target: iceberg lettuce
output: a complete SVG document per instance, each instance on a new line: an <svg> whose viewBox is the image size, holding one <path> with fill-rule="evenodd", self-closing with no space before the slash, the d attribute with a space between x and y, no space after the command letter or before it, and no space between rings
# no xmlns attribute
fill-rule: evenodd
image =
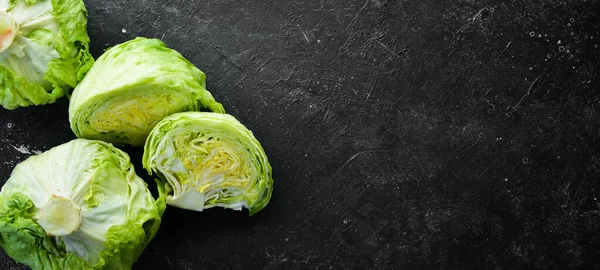
<svg viewBox="0 0 600 270"><path fill-rule="evenodd" d="M6 109L15 109L19 107L52 103L70 92L84 76L93 64L93 58L89 52L88 45L90 41L87 32L87 12L82 0L0 0L0 105Z"/></svg>
<svg viewBox="0 0 600 270"><path fill-rule="evenodd" d="M150 174L156 173L167 191L167 204L181 208L198 211L214 207L222 207L237 210L247 207L251 216L263 209L269 202L273 189L272 171L264 150L252 132L231 115L206 112L185 112L172 115L159 122L150 134L144 148L143 165Z"/></svg>
<svg viewBox="0 0 600 270"><path fill-rule="evenodd" d="M0 192L0 245L13 259L35 269L129 269L141 254L143 250L159 229L161 218L166 206L164 192L159 188L159 200L154 199L143 180L137 176L127 154L106 142L77 139L51 149L39 155L30 157L15 167L9 179Z"/></svg>
<svg viewBox="0 0 600 270"><path fill-rule="evenodd" d="M148 134L157 122L169 115L178 112L203 110L224 113L223 106L215 100L205 86L205 74L176 51L168 48L161 40L138 37L109 49L99 58L86 76L75 89L71 98L69 109L69 118L72 130L79 138L95 139L121 145L143 146Z"/></svg>

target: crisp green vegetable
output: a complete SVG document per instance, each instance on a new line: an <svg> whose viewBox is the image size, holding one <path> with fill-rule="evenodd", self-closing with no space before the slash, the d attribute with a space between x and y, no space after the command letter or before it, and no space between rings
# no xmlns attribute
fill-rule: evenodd
<svg viewBox="0 0 600 270"><path fill-rule="evenodd" d="M89 38L87 32L87 12L82 0L0 0L0 105L7 109L14 109L20 107L53 103L59 98L69 93L84 76L93 64L93 59L88 50Z"/></svg>
<svg viewBox="0 0 600 270"><path fill-rule="evenodd" d="M76 139L40 154L29 158L16 166L10 178L0 191L0 245L10 257L35 269L130 269L159 228L162 214L166 206L164 192L158 188L161 195L158 200L154 199L149 191L145 182L137 176L127 154L107 143L82 139Z"/></svg>
<svg viewBox="0 0 600 270"><path fill-rule="evenodd" d="M148 134L158 121L176 112L206 110L224 114L223 106L214 100L213 96L205 87L205 74L188 61L179 53L166 47L164 43L156 39L137 38L107 50L96 62L85 78L74 90L69 109L69 117L72 129L79 138L97 139L117 144L128 144L134 146L143 146Z"/></svg>
<svg viewBox="0 0 600 270"><path fill-rule="evenodd" d="M248 208L251 215L263 209L271 198L273 183L271 168L264 150L251 132L231 115L205 112L185 112L172 115L159 122L149 135L144 151L143 164L150 174L155 173L160 177L167 190L167 204L182 208L199 211L217 206L238 210Z"/></svg>

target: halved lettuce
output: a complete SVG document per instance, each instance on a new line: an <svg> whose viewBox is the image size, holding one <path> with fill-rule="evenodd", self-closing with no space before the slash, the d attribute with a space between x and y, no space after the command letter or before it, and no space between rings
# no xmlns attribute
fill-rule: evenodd
<svg viewBox="0 0 600 270"><path fill-rule="evenodd" d="M167 192L167 204L181 208L199 211L216 206L238 210L248 208L251 216L264 208L271 198L273 187L272 171L265 152L258 141L248 129L231 115L206 112L184 112L172 115L159 122L150 134L144 148L143 165L150 174L155 173L159 176Z"/></svg>
<svg viewBox="0 0 600 270"><path fill-rule="evenodd" d="M159 188L160 195L158 201L153 198L144 181L137 176L127 154L107 143L82 139L77 139L51 149L39 155L30 157L15 167L11 176L0 192L0 245L13 259L35 269L129 269L158 231L166 205L164 191Z"/></svg>
<svg viewBox="0 0 600 270"><path fill-rule="evenodd" d="M136 39L120 44L108 50L99 58L86 76L73 92L69 109L69 117L72 129L79 138L97 139L117 144L128 144L134 146L143 146L148 134L158 121L173 113L185 111L207 110L224 114L223 106L214 100L213 96L205 87L205 74L176 51L168 48L162 41L156 39L136 38Z"/></svg>
<svg viewBox="0 0 600 270"><path fill-rule="evenodd" d="M93 58L89 52L88 45L90 41L87 32L87 12L82 0L0 0L0 105L6 109L13 109L20 107L53 103L59 98L69 93L84 76L93 64Z"/></svg>

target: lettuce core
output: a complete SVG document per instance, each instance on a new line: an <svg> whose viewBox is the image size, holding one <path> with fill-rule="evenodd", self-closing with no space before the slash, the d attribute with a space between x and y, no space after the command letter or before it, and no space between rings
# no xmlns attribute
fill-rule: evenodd
<svg viewBox="0 0 600 270"><path fill-rule="evenodd" d="M0 11L0 53L4 53L8 49L12 43L16 35L19 31L18 25L13 17L9 14L3 11Z"/></svg>
<svg viewBox="0 0 600 270"><path fill-rule="evenodd" d="M59 236L63 236L68 235L78 230L81 223L81 209L70 199L53 195L41 208L39 212L35 215L35 217L42 228L46 231L48 235Z"/></svg>

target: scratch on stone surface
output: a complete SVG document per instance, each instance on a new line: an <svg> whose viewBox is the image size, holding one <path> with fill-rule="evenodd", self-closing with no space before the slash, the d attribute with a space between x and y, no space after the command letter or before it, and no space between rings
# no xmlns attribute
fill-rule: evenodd
<svg viewBox="0 0 600 270"><path fill-rule="evenodd" d="M270 87L274 87L277 84L281 82L285 82L289 81L295 71L297 66L294 66L291 71L287 76L286 78L281 78L276 80L272 83L271 83Z"/></svg>
<svg viewBox="0 0 600 270"><path fill-rule="evenodd" d="M453 37L454 37L459 33L461 32L471 24L471 22L468 22L461 27L455 32L454 31Z"/></svg>
<svg viewBox="0 0 600 270"><path fill-rule="evenodd" d="M169 257L164 255L163 255L165 258L168 264L172 267L174 267L174 266L171 262Z"/></svg>
<svg viewBox="0 0 600 270"><path fill-rule="evenodd" d="M371 96L374 89L377 85L380 79L381 74L378 74L376 78L374 83L371 86L367 95L366 101L367 100L369 100L370 96Z"/></svg>
<svg viewBox="0 0 600 270"><path fill-rule="evenodd" d="M360 47L350 54L349 55L350 58L352 58L359 54L359 53L361 54L365 52L368 47L369 49L369 47L373 41L374 40L368 39L370 40L366 40L362 45L361 43ZM347 49L346 52L348 51ZM347 61L346 62L347 64Z"/></svg>
<svg viewBox="0 0 600 270"><path fill-rule="evenodd" d="M410 18L408 19L404 25L402 30L401 33L402 34L404 34L405 31L408 26L408 25L419 12L421 10L417 10L416 12L412 14Z"/></svg>
<svg viewBox="0 0 600 270"><path fill-rule="evenodd" d="M483 95L475 101L472 105L468 107L461 111L463 112L467 111L467 110L475 108L491 91L494 88L490 87L489 87Z"/></svg>
<svg viewBox="0 0 600 270"><path fill-rule="evenodd" d="M292 17L292 22L293 22L303 17L304 13L303 15L302 7L298 2L294 1L293 1L287 5L286 6L284 9L286 12L289 8L289 12L285 15L290 16L296 15L294 13L294 12L293 8L296 7L300 12L300 14L295 17Z"/></svg>
<svg viewBox="0 0 600 270"><path fill-rule="evenodd" d="M228 62L234 67L239 70L241 69L240 65L231 59L231 56L229 56L223 53L222 49L217 45L206 44L208 45L205 46L208 47L214 50L215 51L224 58ZM193 41L196 46L201 49L202 49L206 48L200 45L203 45L197 41Z"/></svg>
<svg viewBox="0 0 600 270"><path fill-rule="evenodd" d="M485 10L489 10L489 8L487 7L483 7L485 8L480 9L474 16L469 19L474 22L475 21L481 16L483 11Z"/></svg>
<svg viewBox="0 0 600 270"><path fill-rule="evenodd" d="M340 172L351 162L355 159L361 154L365 152L364 151L360 151L358 152L347 160L334 175L336 175Z"/></svg>
<svg viewBox="0 0 600 270"><path fill-rule="evenodd" d="M375 41L387 50L387 51L391 53L394 57L398 56L400 55L396 53L396 51L391 49L386 45L380 41L378 40Z"/></svg>
<svg viewBox="0 0 600 270"><path fill-rule="evenodd" d="M513 42L515 40L510 40L512 41L509 41L505 48L503 50L498 56L496 59L496 61L506 52Z"/></svg>
<svg viewBox="0 0 600 270"><path fill-rule="evenodd" d="M247 75L243 75L234 85L234 86L238 86L243 80L247 78Z"/></svg>
<svg viewBox="0 0 600 270"><path fill-rule="evenodd" d="M487 172L490 167L499 159L500 155L497 155L481 172L477 177L476 179L478 180L482 177L485 172Z"/></svg>
<svg viewBox="0 0 600 270"><path fill-rule="evenodd" d="M349 29L352 24L354 23L358 16L367 6L370 1L371 0L366 0L362 7L359 10L355 15L348 25L347 25L346 29Z"/></svg>
<svg viewBox="0 0 600 270"><path fill-rule="evenodd" d="M170 35L165 39L161 39L163 42L166 42L170 40L175 34L186 26L186 24L182 24L181 26L172 31ZM163 38L164 38L164 34L163 33Z"/></svg>
<svg viewBox="0 0 600 270"><path fill-rule="evenodd" d="M347 46L352 38L353 38L354 32L351 32L348 37L348 38L342 46L340 47L338 52L334 59L331 62L331 64L335 63L346 51L347 53Z"/></svg>
<svg viewBox="0 0 600 270"><path fill-rule="evenodd" d="M306 42L310 44L310 41L308 37L307 36L305 31L301 31L306 41Z"/></svg>
<svg viewBox="0 0 600 270"><path fill-rule="evenodd" d="M340 137L344 135L349 132L353 128L356 123L354 121L350 126L349 128L348 125L345 125L343 129L341 130L337 136L338 137Z"/></svg>
<svg viewBox="0 0 600 270"><path fill-rule="evenodd" d="M326 122L328 118L329 114L331 110L331 109L328 105L327 109L326 113L325 113L323 118L323 122Z"/></svg>
<svg viewBox="0 0 600 270"><path fill-rule="evenodd" d="M346 41L344 43L339 49L338 53L331 62L332 64L336 62L342 55L348 51L348 46L350 42L354 37L355 31L351 30ZM349 27L352 26L355 21L360 13L366 8L370 0L367 0L363 6L359 10L355 15L346 28L347 30L351 28Z"/></svg>
<svg viewBox="0 0 600 270"><path fill-rule="evenodd" d="M527 91L521 98L517 104L512 107L513 110L517 108L523 101L526 97L530 95L532 90L534 86L538 81L543 74L544 76L544 73L542 73L531 83Z"/></svg>
<svg viewBox="0 0 600 270"><path fill-rule="evenodd" d="M314 108L308 107L311 109L306 110L298 119L294 124L292 124L286 133L286 135L293 131L301 129L305 127L315 115L324 109L325 109L326 105L322 105L322 106L312 109ZM292 142L288 141L288 144Z"/></svg>
<svg viewBox="0 0 600 270"><path fill-rule="evenodd" d="M172 0L171 1L167 1L161 8L161 10L167 9L165 8L168 6L173 4L171 3L175 2Z"/></svg>
<svg viewBox="0 0 600 270"><path fill-rule="evenodd" d="M288 81L291 77L295 71L297 66L294 66L292 69L292 70L284 80L284 81Z"/></svg>

